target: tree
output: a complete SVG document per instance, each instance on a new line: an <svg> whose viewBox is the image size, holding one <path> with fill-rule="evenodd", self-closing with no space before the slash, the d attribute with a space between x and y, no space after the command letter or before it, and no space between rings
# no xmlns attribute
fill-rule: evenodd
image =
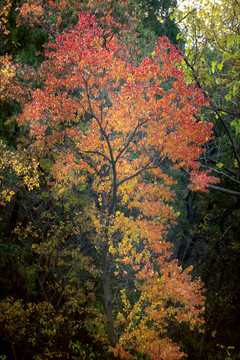
<svg viewBox="0 0 240 360"><path fill-rule="evenodd" d="M202 88L205 98L210 98L210 105L203 108L200 114L201 118L213 123L214 138L206 145L207 151L200 159L203 169L211 169L220 179L221 185L210 185L211 191L209 195L199 196L189 194L186 200L185 206L188 217L188 224L185 217L182 230L178 228L176 233L181 244L181 248L178 254L183 264L195 264L196 273L201 276L207 289L206 295L207 299L206 314L208 321L206 325L206 332L202 339L195 340L194 348L199 353L198 343L201 343L202 358L223 357L229 343L234 348L231 353L231 358L237 358L239 354L238 339L235 335L238 331L238 310L239 284L238 266L239 260L239 160L239 38L239 1L232 0L215 1L201 0L195 3L187 2L192 6L181 6L181 10L176 11L177 20L182 32L181 36L185 39L186 48L182 52L184 72L190 82L194 81L197 86ZM222 344L221 354L217 355L215 349L218 344ZM196 359L192 350L192 357Z"/></svg>
<svg viewBox="0 0 240 360"><path fill-rule="evenodd" d="M177 6L177 0L147 0L142 2L142 6L144 10L144 15L143 24L148 27L155 32L157 36L167 36L175 45L177 42L176 37L179 32L179 28L177 26L174 22L174 20L170 17L174 10Z"/></svg>
<svg viewBox="0 0 240 360"><path fill-rule="evenodd" d="M201 280L191 280L189 268L183 271L171 257L170 244L166 242L165 235L171 223L177 217L170 204L175 195L171 188L174 180L162 171L162 165L166 164L174 169L183 168L189 175L190 189L206 191L207 183L214 183L215 179L206 172L200 172L198 158L204 151L204 143L211 138L211 125L205 122L197 122L195 117L205 101L202 92L192 86L187 86L183 73L178 66L180 62L179 54L165 38L159 38L151 58L144 58L138 64L136 49L125 43L121 36L128 28L119 29L118 36L112 32L114 24L110 12L98 21L89 11L79 13L78 24L56 36L56 40L46 46L46 59L38 69L38 73L42 80L42 86L32 92L32 100L24 106L23 113L19 115L18 122L28 134L30 155L38 160L45 177L55 197L67 200L70 188L77 199L87 193L91 203L83 209L92 222L92 243L98 255L95 261L100 267L109 343L122 358L136 358L137 354L145 355L152 359L178 359L184 355L168 335L168 325L175 322L187 322L191 329L200 327L203 322L204 300ZM112 293L115 285L116 289L115 302Z"/></svg>
<svg viewBox="0 0 240 360"><path fill-rule="evenodd" d="M210 185L212 189L220 191L233 196L239 196L239 173L240 157L238 144L239 140L239 68L240 64L239 49L240 34L239 29L239 2L235 0L217 2L213 2L208 0L201 0L195 8L194 5L187 5L183 6L183 10L176 10L175 14L182 32L181 36L185 38L186 42L186 46L183 55L185 72L188 77L189 81L194 81L204 92L206 98L210 98L210 106L202 113L205 118L210 118L214 124L214 130L215 140L211 141L208 146L208 155L203 157L202 165L211 169L211 170L222 179L222 186L218 186Z"/></svg>

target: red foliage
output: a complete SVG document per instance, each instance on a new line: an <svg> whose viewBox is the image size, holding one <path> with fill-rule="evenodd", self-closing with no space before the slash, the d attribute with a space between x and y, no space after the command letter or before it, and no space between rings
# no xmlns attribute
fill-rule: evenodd
<svg viewBox="0 0 240 360"><path fill-rule="evenodd" d="M172 168L183 168L189 173L192 180L191 189L204 190L208 182L215 182L214 177L207 177L207 172L199 172L199 156L205 151L203 146L211 137L211 125L205 122L197 122L195 117L202 105L206 103L200 90L186 84L183 72L180 68L179 52L164 38L159 38L151 57L146 57L137 63L119 34L111 33L111 15L107 15L108 27L100 27L92 13L80 11L77 25L57 36L55 41L46 46L46 60L38 70L44 82L44 88L33 92L32 101L27 104L18 120L20 124L28 127L32 142L32 152L43 158L50 153L53 160L51 171L51 184L62 193L74 184L87 187L89 176L92 180L91 188L98 196L99 206L90 214L96 230L95 245L102 255L105 299L110 295L110 264L115 267L115 274L118 278L130 272L134 279L136 295L134 303L128 300L126 293L122 291L123 309L114 323L110 302L105 301L109 328L108 333L111 344L116 345L113 329L115 325L121 328L120 338L114 351L126 359L135 358L134 351L147 355L151 359L178 359L183 356L178 347L167 336L168 320L189 323L191 328L200 327L203 322L204 298L200 280L192 281L189 273L191 269L182 270L175 261L170 261L170 245L163 239L170 222L177 218L169 204L175 195L170 188L173 181L160 167L166 161L172 164ZM136 212L135 218L125 215L124 210L116 211L124 208Z"/></svg>

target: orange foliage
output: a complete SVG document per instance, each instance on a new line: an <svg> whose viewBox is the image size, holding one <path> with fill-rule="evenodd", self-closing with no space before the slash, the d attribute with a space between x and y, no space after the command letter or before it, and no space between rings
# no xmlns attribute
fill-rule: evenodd
<svg viewBox="0 0 240 360"><path fill-rule="evenodd" d="M51 170L51 185L62 193L69 187L76 186L87 187L91 178L91 189L98 197L98 203L94 211L89 214L95 227L94 243L102 258L102 270L110 344L116 347L113 351L125 359L136 359L136 353L146 355L151 359L179 359L184 355L169 338L167 333L169 321L187 322L191 329L200 328L203 322L204 302L201 280L192 281L189 273L191 269L182 270L175 261L171 260L170 244L163 240L170 223L177 218L170 204L175 195L171 188L174 180L162 171L162 164L168 160L172 168L184 168L190 175L192 180L191 189L204 191L208 183L216 181L205 172L200 172L198 158L204 151L204 143L211 138L211 125L205 122L197 122L195 117L202 105L206 103L200 90L186 84L184 75L179 66L181 62L179 54L166 38L159 38L151 58L143 58L138 64L132 57L134 49L130 52L121 39L121 30L119 36L111 32L111 14L105 15L108 20L106 27L100 27L92 13L79 12L78 24L58 36L55 41L46 46L46 60L38 70L43 79L44 88L32 92L32 101L26 104L17 122L27 128L32 139L31 152L40 158L50 155L53 160ZM111 293L105 282L113 275L110 271L111 266L120 284L123 277L130 276L135 293L134 300L129 301L127 293L122 289L122 310L112 323L111 300L106 299ZM112 328L119 328L120 338L115 342ZM42 2L31 4L31 11L37 11L33 6L38 6ZM40 9L37 16L42 16Z"/></svg>
<svg viewBox="0 0 240 360"><path fill-rule="evenodd" d="M7 17L9 13L10 9L12 5L10 1L11 0L5 0L0 6L0 32L1 36L3 35L7 35L9 34L9 30L7 30L6 25L7 21Z"/></svg>

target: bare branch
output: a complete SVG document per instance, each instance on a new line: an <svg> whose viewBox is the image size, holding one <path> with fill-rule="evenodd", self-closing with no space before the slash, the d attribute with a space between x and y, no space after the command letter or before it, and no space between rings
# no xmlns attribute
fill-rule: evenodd
<svg viewBox="0 0 240 360"><path fill-rule="evenodd" d="M240 192L232 190L217 186L209 184L208 187L211 189L224 193L235 196L240 196Z"/></svg>
<svg viewBox="0 0 240 360"><path fill-rule="evenodd" d="M144 124L148 121L148 119L138 124L131 135L130 136L127 142L124 147L120 151L115 160L116 163L120 157L125 151L134 138L134 137L136 134L138 129Z"/></svg>

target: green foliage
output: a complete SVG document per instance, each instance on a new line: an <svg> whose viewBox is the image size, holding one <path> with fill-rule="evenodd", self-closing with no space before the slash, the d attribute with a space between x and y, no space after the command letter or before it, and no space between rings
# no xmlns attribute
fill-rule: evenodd
<svg viewBox="0 0 240 360"><path fill-rule="evenodd" d="M12 295L13 296L20 296L24 297L26 294L31 295L34 293L35 283L35 277L30 265L29 262L31 262L31 253L29 247L29 242L25 240L24 242L12 238L0 237L0 270L2 274L0 284L2 290L1 295L1 300L6 296Z"/></svg>
<svg viewBox="0 0 240 360"><path fill-rule="evenodd" d="M69 219L59 224L54 224L56 217L51 209L51 214L41 211L40 218L36 219L37 229L31 221L24 226L18 225L10 236L12 240L12 245L2 238L1 249L2 268L8 274L13 273L11 289L4 284L4 278L2 279L5 290L0 303L0 320L1 336L5 338L1 345L0 349L11 356L8 349L8 344L11 349L12 356L20 357L25 356L30 359L67 359L71 356L75 359L100 359L102 355L107 359L108 355L104 356L103 344L107 343L105 335L105 320L100 307L96 307L97 301L94 295L94 289L96 285L96 269L91 263L89 255L84 256L80 248L85 245L79 240L78 219L75 220L75 229ZM39 208L34 208L32 218L39 212ZM12 268L10 272L8 259L12 260ZM47 232L43 234L44 223L48 228ZM25 281L28 291L24 290L23 280ZM24 300L16 300L21 294ZM41 295L37 289L40 284ZM32 301L37 296L37 303ZM12 298L8 297L12 291ZM22 278L20 282L20 273Z"/></svg>
<svg viewBox="0 0 240 360"><path fill-rule="evenodd" d="M200 118L213 122L215 139L209 142L205 156L201 158L203 168L210 168L221 180L220 185L213 187L213 192L204 197L192 199L190 208L188 200L186 209L183 208L182 230L178 229L178 234L180 241L179 256L184 264L195 263L197 275L201 275L207 287L207 318L206 335L200 340L198 336L194 343L186 345L196 350L200 341L202 357L208 359L225 359L229 357L235 359L239 359L239 352L237 336L239 329L236 319L239 315L238 305L239 287L239 273L238 269L239 255L239 165L240 161L239 152L239 64L239 4L234 0L215 2L204 0L200 0L197 7L190 3L175 11L176 17L182 32L178 37L186 40L186 46L182 53L184 71L190 82L194 79L198 87L202 88L206 98L210 98L210 104L200 114ZM190 211L191 217L185 222ZM236 348L228 350L228 346ZM194 359L199 355L193 355Z"/></svg>
<svg viewBox="0 0 240 360"><path fill-rule="evenodd" d="M202 118L214 123L215 140L209 143L208 154L204 157L203 162L204 166L212 168L216 175L218 174L225 183L226 187L239 193L239 171L238 167L240 163L239 144L239 108L238 104L239 90L239 71L240 67L239 48L240 35L238 29L239 6L235 0L220 1L221 3L205 0L201 0L198 7L185 5L182 11L178 10L175 12L182 31L181 36L187 40L185 49L183 53L183 65L185 73L189 80L194 80L199 87L201 87L206 97L210 98L210 104L201 114ZM216 164L223 164L221 168ZM228 179L232 180L227 184Z"/></svg>
<svg viewBox="0 0 240 360"><path fill-rule="evenodd" d="M28 359L69 359L69 358L77 360L84 359L101 359L102 356L107 359L108 355L90 338L82 328L82 319L75 320L74 322L69 321L70 314L66 314L61 308L57 314L52 306L47 302L42 301L37 304L29 302L24 304L22 300L15 300L12 298L5 298L0 304L0 323L1 327L0 334L4 335L5 339L0 348L4 348L7 343L11 346L13 358L22 358L23 356ZM81 341L76 339L81 337Z"/></svg>
<svg viewBox="0 0 240 360"><path fill-rule="evenodd" d="M170 17L177 5L177 0L148 0L141 3L145 16L143 20L144 27L148 28L153 31L158 36L167 36L173 44L177 44L176 38L179 32L179 29L175 22L176 21Z"/></svg>
<svg viewBox="0 0 240 360"><path fill-rule="evenodd" d="M179 202L181 215L179 216L177 225L175 231L170 232L169 240L174 242L175 246L178 247L178 257L184 267L193 263L195 276L201 276L207 289L206 316L205 334L199 335L195 333L193 336L184 329L181 330L181 336L183 343L183 348L188 349L189 359L194 360L201 354L202 358L207 359L224 359L227 354L226 350L228 346L235 348L229 350L233 359L239 359L238 335L239 299L239 277L238 266L240 258L239 233L240 229L239 212L239 201L223 194L196 195L189 193L184 202ZM180 336L177 332L175 336ZM218 344L222 345L221 349Z"/></svg>

